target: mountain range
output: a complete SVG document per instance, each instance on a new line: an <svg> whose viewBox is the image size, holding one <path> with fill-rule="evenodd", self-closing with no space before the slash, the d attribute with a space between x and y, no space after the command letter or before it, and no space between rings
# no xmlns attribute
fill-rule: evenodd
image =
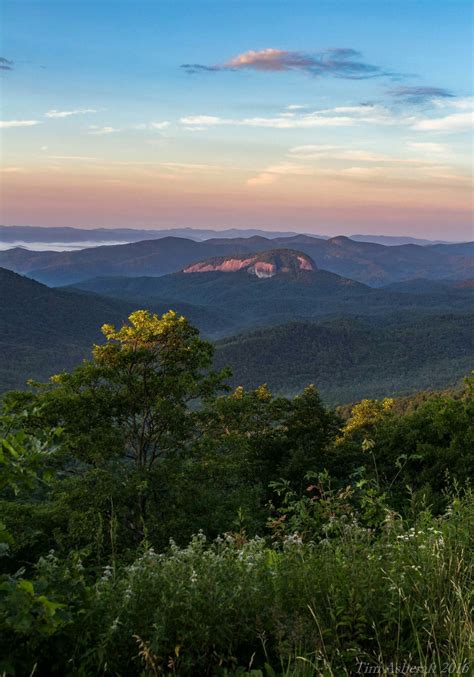
<svg viewBox="0 0 474 677"><path fill-rule="evenodd" d="M297 250L311 257L317 267L372 286L379 287L395 282L417 278L436 279L465 279L474 277L474 243L440 244L425 246L411 244L391 246L355 241L343 236L326 240L303 235L269 239L258 236L247 238L214 238L199 242L185 238L167 237L121 245L102 246L67 252L31 251L19 247L0 252L0 266L28 276L51 286L59 286L77 283L98 276L159 276L178 271L190 265L211 257L221 257L251 254L276 249L290 249Z"/></svg>
<svg viewBox="0 0 474 677"><path fill-rule="evenodd" d="M90 354L91 345L101 340L100 326L105 323L121 324L132 310L142 306L160 314L172 308L185 315L209 337L228 334L226 338L216 342L216 366L230 365L234 374L232 383L252 387L266 381L276 392L291 393L314 381L327 401L339 404L363 397L379 397L389 393L406 394L422 388L454 386L471 368L474 351L473 342L472 287L447 286L443 293L451 294L452 306L458 305L458 313L438 310L449 299L430 308L418 291L399 293L414 302L412 312L395 312L392 304L380 305L379 314L367 314L368 299L373 295L392 297L393 292L373 289L321 270L279 273L270 278L259 278L245 270L234 272L179 273L161 278L148 278L145 282L163 282L168 292L182 290L186 281L189 299L193 288L201 299L208 284L209 297L216 298L219 285L226 284L219 304L197 305L172 299L167 302L154 296L144 297L139 305L133 298L137 290L121 299L104 297L94 293L49 288L42 284L0 268L0 391L24 387L28 378L46 380L50 375L72 367ZM326 307L326 314L295 322L299 312L291 308L301 295L308 310L311 296ZM130 285L142 284L141 279L124 279ZM228 294L231 284L237 290L233 299ZM263 319L274 324L258 328ZM226 300L233 307L229 317L226 307ZM250 289L257 292L251 304ZM352 303L352 315L346 311Z"/></svg>
<svg viewBox="0 0 474 677"><path fill-rule="evenodd" d="M182 237L198 241L214 238L232 238L261 236L269 239L281 237L294 237L295 233L291 231L271 231L260 229L231 228L222 230L186 228L152 229L118 228L93 228L89 229L68 227L5 226L0 224L0 243L15 243L19 242L28 243L72 243L76 244L93 242L97 243L134 242L142 240L158 239L169 236ZM372 235L357 234L349 236L351 239L388 245L415 244L426 245L445 242L402 236ZM312 234L312 236L321 239L329 239L330 236Z"/></svg>
<svg viewBox="0 0 474 677"><path fill-rule="evenodd" d="M169 304L184 303L201 307L218 314L222 325L210 335L215 338L259 326L269 326L291 321L313 321L324 317L364 315L370 317L381 317L386 315L415 313L422 314L471 312L474 290L463 282L439 283L440 289L430 290L430 280L415 286L415 294L410 283L398 283L399 288L373 288L360 282L318 268L312 259L302 252L286 250L271 250L257 254L212 258L192 264L180 272L158 277L99 277L74 284L77 289L127 301L139 307L158 301ZM258 276L258 270L264 270L264 276ZM271 276L268 266L274 266Z"/></svg>
<svg viewBox="0 0 474 677"><path fill-rule="evenodd" d="M314 380L327 400L337 405L361 397L378 397L388 393L407 394L421 388L453 386L471 367L474 354L473 337L474 277L472 269L472 244L387 246L353 241L344 237L323 240L307 236L268 239L259 236L250 238L213 239L200 242L176 237L66 252L33 252L19 247L0 253L0 261L28 276L0 268L0 391L24 386L28 378L44 380L53 373L70 368L89 355L91 345L101 339L100 328L104 323L122 324L133 310L144 308L160 314L174 308L216 344L216 366L230 365L234 372L233 383L251 387L266 381L276 392L292 393ZM50 288L42 282L63 286Z"/></svg>

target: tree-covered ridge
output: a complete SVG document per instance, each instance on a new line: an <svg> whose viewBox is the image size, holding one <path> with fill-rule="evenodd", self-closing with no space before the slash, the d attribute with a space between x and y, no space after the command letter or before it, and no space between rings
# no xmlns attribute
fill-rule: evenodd
<svg viewBox="0 0 474 677"><path fill-rule="evenodd" d="M376 287L399 281L417 278L440 279L465 279L473 277L473 242L422 246L411 244L392 246L356 241L344 236L333 237L327 240L305 235L295 235L270 239L260 236L227 238L213 238L199 242L182 237L169 236L158 240L152 239L120 245L101 246L70 252L32 252L17 248L0 252L0 266L25 274L43 283L54 286L73 284L98 276L158 276L178 271L189 265L210 257L249 254L282 248L300 251L309 256L318 267L348 278Z"/></svg>
<svg viewBox="0 0 474 677"><path fill-rule="evenodd" d="M318 321L323 318L341 316L365 316L369 318L385 318L396 313L402 317L417 314L421 316L459 313L472 314L473 288L463 286L425 282L423 293L385 289L375 289L324 270L311 271L300 271L294 276L284 274L261 279L240 270L231 274L219 271L180 273L159 277L126 278L122 277L93 279L79 284L80 289L114 298L125 299L144 308L157 299L166 299L170 304L185 303L204 308L209 312L217 313L222 321L220 336L230 335L258 327L264 327L295 321Z"/></svg>
<svg viewBox="0 0 474 677"><path fill-rule="evenodd" d="M42 284L4 269L0 268L0 392L15 388L25 388L27 379L45 380L58 369L71 369L90 355L90 346L101 338L100 326L105 322L121 324L135 308L134 304L125 300L105 298L95 294L86 294L49 288ZM205 332L220 331L224 325L218 314L204 308L177 302L174 307L200 326ZM171 304L156 299L148 304L150 310L161 313L168 311Z"/></svg>
<svg viewBox="0 0 474 677"><path fill-rule="evenodd" d="M388 393L410 393L422 388L440 388L453 385L471 368L474 351L472 344L472 288L446 284L422 293L376 290L325 271L299 271L295 277L285 273L264 280L242 271L230 274L221 272L178 274L156 278L101 278L84 285L84 290L54 289L0 268L0 284L4 293L0 296L0 392L14 388L24 388L28 378L44 381L54 370L72 368L90 355L90 345L100 337L99 326L104 321L121 324L135 307L141 307L160 314L172 308L188 317L206 338L215 340L235 335L217 346L216 360L232 366L235 377L233 383L252 387L265 381L279 393L292 394L314 380L326 401L341 404L363 397L380 397Z"/></svg>
<svg viewBox="0 0 474 677"><path fill-rule="evenodd" d="M229 364L233 366L232 383L251 388L264 381L276 392L291 393L299 391L309 382L316 382L326 401L336 404L351 402L366 396L382 397L386 394L406 394L418 389L455 386L472 367L474 352L474 319L473 315L407 316L395 314L380 321L349 317L333 319L318 323L289 323L284 325L268 327L220 341L216 343L216 365Z"/></svg>
<svg viewBox="0 0 474 677"><path fill-rule="evenodd" d="M400 413L392 399L361 401L342 417L324 405L314 385L291 398L274 396L267 386L228 389L229 372L213 370L213 348L184 317L171 311L161 316L136 310L122 326L103 325L104 341L94 347L91 359L30 392L12 392L5 395L0 416L1 513L0 668L5 675L41 674L62 675L147 674L352 675L364 664L374 668L404 662L418 667L421 674L441 674L446 665L453 665L457 675L469 670L472 617L473 532L474 504L469 482L474 472L473 379L467 379L462 394L434 394L412 410Z"/></svg>

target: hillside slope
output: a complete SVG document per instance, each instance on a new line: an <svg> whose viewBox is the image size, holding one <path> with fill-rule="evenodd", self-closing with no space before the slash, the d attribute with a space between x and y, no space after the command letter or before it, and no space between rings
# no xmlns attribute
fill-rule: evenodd
<svg viewBox="0 0 474 677"><path fill-rule="evenodd" d="M242 257L212 258L190 266L187 271L159 277L113 278L99 278L77 283L78 288L103 295L127 300L139 306L163 299L176 303L198 305L219 316L224 335L260 326L265 326L297 320L314 320L325 316L346 315L382 316L395 313L405 314L463 313L472 311L474 297L474 289L467 286L426 281L413 287L420 293L413 293L412 287L406 283L400 288L374 289L363 284L324 270L299 269L298 256L307 256L293 251L286 255L293 258L293 268L289 267L288 258L282 266L280 257L280 271L270 277L260 278L239 267L244 261L251 269L257 260L265 266L276 257L271 251L257 255L246 255Z"/></svg>
<svg viewBox="0 0 474 677"><path fill-rule="evenodd" d="M345 310L349 311L362 303L362 299L378 295L377 291L364 285L323 270L295 270L291 272L281 272L271 277L258 277L243 269L231 273L220 270L207 270L207 266L216 265L214 258L204 262L205 272L182 272L161 277L127 278L99 278L76 284L77 288L103 295L127 300L139 305L148 304L162 297L172 302L199 305L217 314L229 323L227 334L251 327L313 317Z"/></svg>
<svg viewBox="0 0 474 677"><path fill-rule="evenodd" d="M421 389L433 389L456 385L474 367L474 315L442 315L404 321L394 317L381 323L372 323L356 318L340 318L319 324L294 323L268 328L217 342L216 363L218 367L229 364L233 367L233 384L254 387L266 382L271 389L285 394L298 392L309 383L315 383L328 402L340 404L367 397L381 397L391 394L406 394Z"/></svg>
<svg viewBox="0 0 474 677"><path fill-rule="evenodd" d="M71 368L89 355L93 343L103 339L99 328L105 323L122 324L130 313L139 307L135 303L105 298L96 295L53 289L0 267L0 391L24 387L27 379L46 380L52 373ZM222 328L226 325L220 316L205 309L182 303L171 303L164 300L156 300L140 306L162 314L171 308L188 317L193 324L198 325L205 336L222 335Z"/></svg>
<svg viewBox="0 0 474 677"><path fill-rule="evenodd" d="M119 323L126 319L128 307L120 302L50 289L41 284L0 268L0 287L2 291L0 299L0 390L21 387L28 378L45 379L53 373L74 366L90 352L90 346L100 338L100 327L106 322Z"/></svg>
<svg viewBox="0 0 474 677"><path fill-rule="evenodd" d="M187 265L210 256L218 256L233 253L245 253L251 250L253 240L263 239L267 243L271 242L263 238L251 238L243 244L232 240L223 240L199 242L183 238L166 237L161 239L136 242L122 245L100 246L77 251L57 252L32 252L17 248L0 252L0 266L6 267L49 285L56 286L70 284L99 275L122 275L126 276L147 275L162 275L180 270Z"/></svg>

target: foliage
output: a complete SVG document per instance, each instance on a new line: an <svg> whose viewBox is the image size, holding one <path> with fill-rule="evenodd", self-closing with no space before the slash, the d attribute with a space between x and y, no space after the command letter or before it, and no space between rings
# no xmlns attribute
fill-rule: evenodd
<svg viewBox="0 0 474 677"><path fill-rule="evenodd" d="M386 520L378 537L340 514L333 538L302 541L298 534L289 534L278 548L270 548L261 538L243 542L236 534L209 544L201 533L184 550L174 546L164 555L149 550L125 570L119 579L109 578L99 590L99 609L104 619L103 650L116 669L137 670L128 661L133 654L133 636L137 636L148 645L158 670L171 667L178 674L203 674L218 666L263 668L267 662L279 673L283 666L297 667L300 655L310 661L317 675L329 668L328 674L353 674L359 660L374 664L407 658L422 666L453 660L460 665L468 659L472 601L468 591L473 578L472 533L467 525L474 518L472 496L461 501L454 499L449 515L435 520L427 514L415 527L409 527L400 519Z"/></svg>
<svg viewBox="0 0 474 677"><path fill-rule="evenodd" d="M309 533L303 540L298 533L285 536L280 545L271 547L263 538L246 539L236 532L209 543L201 532L183 549L173 544L164 554L147 547L132 563L118 569L106 566L83 595L85 588L69 565L61 565L51 556L41 563L42 576L48 585L69 586L67 624L36 642L29 636L26 642L12 643L9 652L15 666L49 668L49 674L144 674L172 674L187 675L262 670L262 674L354 674L360 661L375 666L406 661L426 671L430 665L437 675L447 663L459 666L457 674L464 674L470 658L469 647L472 630L472 524L474 509L472 493L462 498L453 497L446 515L435 519L426 511L412 527L395 515L381 523L377 534L341 512L329 525L328 538Z"/></svg>
<svg viewBox="0 0 474 677"><path fill-rule="evenodd" d="M94 347L92 359L29 392L7 393L0 418L0 507L2 518L0 550L0 672L9 675L175 674L348 675L356 673L362 661L378 669L401 660L438 674L449 662L463 675L472 639L474 499L470 485L474 470L474 377L467 379L463 393L440 393L421 397L416 407L399 408L392 399L361 401L342 418L325 406L314 385L292 398L274 396L267 386L223 392L226 373L212 371L213 349L185 319L172 312L160 316L137 310L122 327L104 326L105 344Z"/></svg>

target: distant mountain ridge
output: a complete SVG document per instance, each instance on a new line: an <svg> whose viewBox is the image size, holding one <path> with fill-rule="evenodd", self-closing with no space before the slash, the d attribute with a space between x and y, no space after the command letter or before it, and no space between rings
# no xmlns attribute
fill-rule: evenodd
<svg viewBox="0 0 474 677"><path fill-rule="evenodd" d="M455 242L447 240L432 240L424 238L420 238L407 236L381 235L359 234L352 234L348 236L353 240L363 242L368 242L391 246L396 246L406 244L414 244L424 246L428 246L436 244L451 244Z"/></svg>
<svg viewBox="0 0 474 677"><path fill-rule="evenodd" d="M229 239L215 238L200 242L184 238L170 237L127 244L96 247L76 251L62 252L26 251L20 247L0 252L0 266L29 276L48 285L58 286L77 283L98 276L159 276L178 271L190 265L212 257L238 256L258 253L275 249L292 249L308 255L318 267L348 278L376 287L415 278L438 279L466 279L474 277L474 243L421 246L412 244L395 246L386 246L373 243L357 242L342 235L326 240L304 235L270 239L259 236Z"/></svg>
<svg viewBox="0 0 474 677"><path fill-rule="evenodd" d="M0 242L33 242L54 243L61 242L65 243L72 242L76 243L96 241L100 243L121 241L127 243L151 239L159 239L169 236L182 237L199 241L215 238L231 238L261 236L271 239L281 237L294 237L299 231L277 231L255 228L228 228L220 230L187 227L146 229L126 228L93 228L89 229L73 227L6 226L0 224ZM434 240L405 236L360 234L355 234L347 236L354 240L390 245L413 244L426 245L450 242L443 240ZM329 239L333 236L313 233L302 233L320 239Z"/></svg>
<svg viewBox="0 0 474 677"><path fill-rule="evenodd" d="M95 240L102 242L123 240L124 243L128 243L153 239L161 239L165 237L181 237L197 241L201 241L217 237L224 238L263 236L267 238L290 237L297 234L293 231L276 231L254 228L232 228L220 230L185 227L181 228L153 229L118 228L96 228L90 229L70 227L0 226L0 242L65 242L89 242ZM314 235L314 237L324 238L324 235Z"/></svg>

